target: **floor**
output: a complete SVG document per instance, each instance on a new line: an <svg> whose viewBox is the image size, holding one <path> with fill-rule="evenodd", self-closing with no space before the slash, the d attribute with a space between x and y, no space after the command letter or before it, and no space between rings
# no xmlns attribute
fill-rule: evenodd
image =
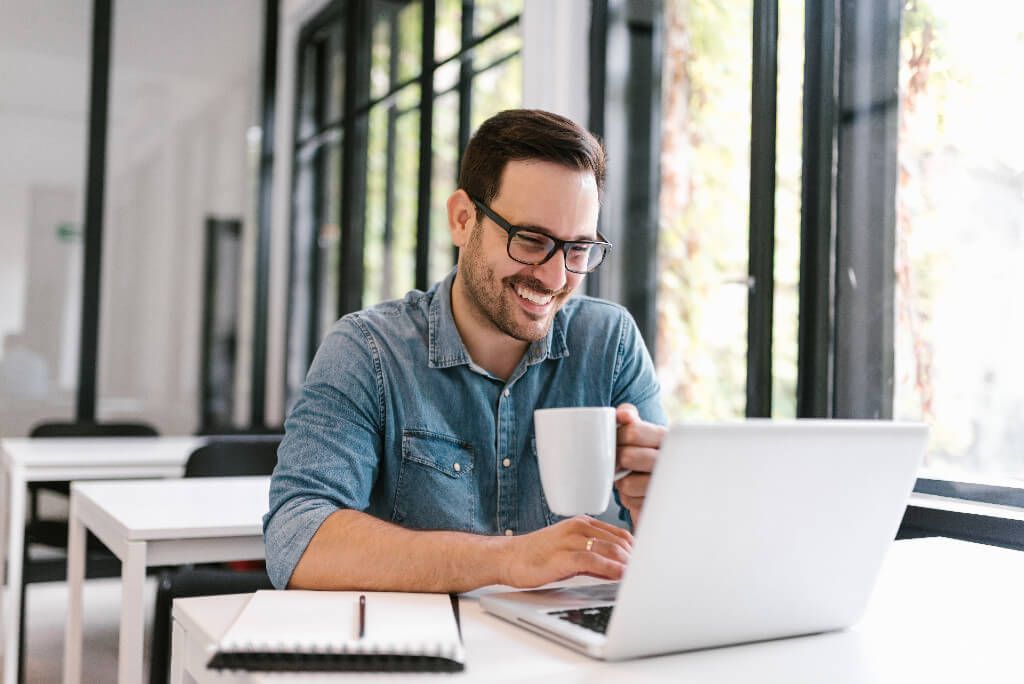
<svg viewBox="0 0 1024 684"><path fill-rule="evenodd" d="M64 582L29 584L27 601L28 607L26 666L26 683L53 683L61 681L64 649L64 621L66 613L67 587ZM84 630L82 682L93 683L116 682L118 638L121 598L121 583L119 578L88 580L83 591ZM145 638L146 656L144 671L147 678L151 626L156 587L156 579L150 578L146 582L147 630Z"/></svg>

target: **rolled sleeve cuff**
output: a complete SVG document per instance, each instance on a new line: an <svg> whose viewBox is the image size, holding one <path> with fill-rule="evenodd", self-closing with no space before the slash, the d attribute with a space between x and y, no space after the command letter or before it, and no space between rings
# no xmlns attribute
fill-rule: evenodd
<svg viewBox="0 0 1024 684"><path fill-rule="evenodd" d="M264 536L267 571L270 579L275 588L280 589L286 588L297 564L304 553L313 536L329 515L338 510L337 506L322 499L294 499L281 507L264 522Z"/></svg>

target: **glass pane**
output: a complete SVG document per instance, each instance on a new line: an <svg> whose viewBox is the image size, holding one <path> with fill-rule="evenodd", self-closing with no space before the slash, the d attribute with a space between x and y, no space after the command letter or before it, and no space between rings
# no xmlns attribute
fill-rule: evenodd
<svg viewBox="0 0 1024 684"><path fill-rule="evenodd" d="M345 57L342 26L339 22L333 22L327 30L325 38L326 59L327 65L326 69L324 94L326 98L325 107L325 123L335 122L341 119L343 115L345 67Z"/></svg>
<svg viewBox="0 0 1024 684"><path fill-rule="evenodd" d="M398 13L397 22L399 29L398 42L399 40L398 82L404 82L419 75L422 70L422 3L418 0L417 1L405 3Z"/></svg>
<svg viewBox="0 0 1024 684"><path fill-rule="evenodd" d="M446 203L457 184L459 99L457 90L435 99L433 115L433 137L432 141L433 157L431 197L429 279L432 283L444 277L454 266L454 253L448 226Z"/></svg>
<svg viewBox="0 0 1024 684"><path fill-rule="evenodd" d="M259 120L263 16L244 0L228 0L216 3L115 3L108 141L97 409L99 420L145 420L165 434L193 433L200 418L199 395L205 225L210 218L241 223L242 253L252 256L254 225L249 140Z"/></svg>
<svg viewBox="0 0 1024 684"><path fill-rule="evenodd" d="M474 130L485 120L497 112L522 106L522 59L518 51L522 48L522 40L518 30L514 28L499 34L476 49L473 59L475 74L472 83L472 104L471 129Z"/></svg>
<svg viewBox="0 0 1024 684"><path fill-rule="evenodd" d="M1024 118L1024 92L1019 85L1024 59L1024 5L988 0L968 5L946 0L914 0L905 6L900 62L899 180L897 194L897 291L895 416L923 420L933 426L926 465L941 477L987 480L1024 479L1024 355L1024 309L1014 302L1013 294L1024 289L1024 184L1024 141L1019 127Z"/></svg>
<svg viewBox="0 0 1024 684"><path fill-rule="evenodd" d="M84 187L91 3L55 3L41 13L35 0L12 0L0 4L0 45L4 46L0 67L0 146L4 161L0 163L0 436L25 436L35 424L48 420L73 420L78 380L78 354L82 284Z"/></svg>
<svg viewBox="0 0 1024 684"><path fill-rule="evenodd" d="M317 239L318 259L318 331L321 338L338 318L338 303L341 233L340 228L341 214L340 189L342 146L341 134L337 134L321 154L322 169L320 174L322 210Z"/></svg>
<svg viewBox="0 0 1024 684"><path fill-rule="evenodd" d="M801 225L802 103L804 52L804 0L779 0L779 22L777 101L774 286L772 354L772 416L777 417L796 417L797 356L798 350L799 266Z"/></svg>
<svg viewBox="0 0 1024 684"><path fill-rule="evenodd" d="M522 13L523 5L523 0L474 0L474 36L482 36L500 24Z"/></svg>
<svg viewBox="0 0 1024 684"><path fill-rule="evenodd" d="M392 37L397 38L397 33L394 29L395 14L390 3L374 3L374 9L379 13L374 17L371 53L370 96L372 100L383 96L391 89L393 76L397 75L397 50L392 50Z"/></svg>
<svg viewBox="0 0 1024 684"><path fill-rule="evenodd" d="M419 114L419 86L409 85L393 97L370 111L367 165L366 227L364 238L364 272L363 305L368 306L404 295L414 285L416 230L418 202Z"/></svg>
<svg viewBox="0 0 1024 684"><path fill-rule="evenodd" d="M305 376L310 360L309 353L311 344L310 321L314 314L313 307L312 276L314 265L312 257L315 219L314 189L317 175L314 163L316 156L314 147L310 146L299 151L296 157L294 167L294 193L292 207L293 218L290 242L291 261L289 271L289 318L287 326L286 391L286 409L290 410L292 401L296 398Z"/></svg>
<svg viewBox="0 0 1024 684"><path fill-rule="evenodd" d="M436 7L435 40L435 60L439 62L453 55L461 49L461 34L462 0L438 0Z"/></svg>
<svg viewBox="0 0 1024 684"><path fill-rule="evenodd" d="M747 302L752 5L748 3L713 3L669 0L666 5L661 171L661 230L659 241L658 337L659 341L656 361L663 390L663 401L670 420L715 419L743 416L745 409Z"/></svg>

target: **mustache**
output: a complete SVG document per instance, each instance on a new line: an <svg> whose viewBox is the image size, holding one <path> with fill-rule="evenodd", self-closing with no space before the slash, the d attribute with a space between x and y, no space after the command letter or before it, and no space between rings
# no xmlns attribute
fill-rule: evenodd
<svg viewBox="0 0 1024 684"><path fill-rule="evenodd" d="M569 292L569 287L564 287L558 290L549 290L543 283L537 279L523 276L509 276L504 279L504 283L515 289L518 284L545 295L549 295L553 297L557 297Z"/></svg>

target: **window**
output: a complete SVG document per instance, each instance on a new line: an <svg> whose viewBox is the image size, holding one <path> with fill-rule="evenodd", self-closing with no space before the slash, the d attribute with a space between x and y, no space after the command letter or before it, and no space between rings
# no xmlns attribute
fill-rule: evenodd
<svg viewBox="0 0 1024 684"><path fill-rule="evenodd" d="M657 362L666 410L671 420L718 419L744 416L751 407L748 392L748 335L751 250L769 249L774 263L772 309L765 328L749 332L771 339L771 416L792 417L796 412L797 348L797 286L799 278L803 46L803 0L783 0L778 3L777 87L775 97L778 112L774 131L765 131L774 138L774 245L751 245L751 152L754 26L767 20L763 13L756 15L754 3L721 3L666 0L664 7L663 107L662 116L660 227L658 242L658 327Z"/></svg>
<svg viewBox="0 0 1024 684"><path fill-rule="evenodd" d="M473 129L492 114L522 103L522 79L520 21L523 0L359 0L332 3L304 28L299 37L293 192L286 387L290 405L322 336L340 315L402 295L412 288L426 289L454 266L455 255L448 234L445 202L456 187L460 156Z"/></svg>
<svg viewBox="0 0 1024 684"><path fill-rule="evenodd" d="M904 7L900 49L899 181L897 186L895 372L895 416L926 421L933 427L925 471L932 477L982 482L1024 481L1024 360L1019 350L1024 339L1024 312L1013 296L1024 289L1024 145L1019 130L1024 117L1024 94L1020 86L1020 64L1024 62L1024 7L991 1L970 5L940 0L913 0Z"/></svg>

